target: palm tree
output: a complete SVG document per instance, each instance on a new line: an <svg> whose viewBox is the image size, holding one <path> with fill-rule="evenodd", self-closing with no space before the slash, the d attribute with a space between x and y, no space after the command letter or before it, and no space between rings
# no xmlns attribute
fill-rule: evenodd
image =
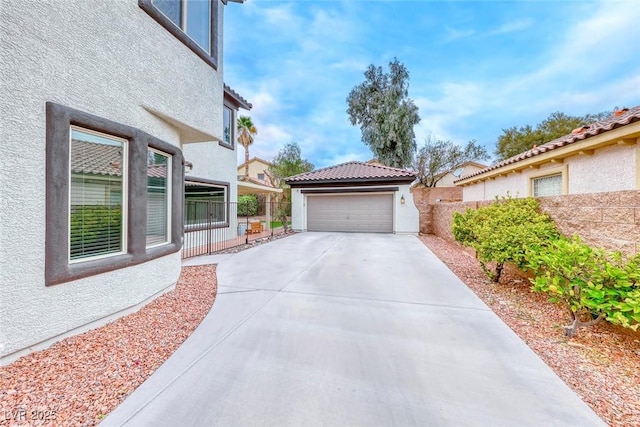
<svg viewBox="0 0 640 427"><path fill-rule="evenodd" d="M240 116L237 122L237 129L239 134L238 141L241 143L245 150L245 177L248 177L249 173L249 147L253 142L253 136L257 134L257 130L250 117L246 116Z"/></svg>

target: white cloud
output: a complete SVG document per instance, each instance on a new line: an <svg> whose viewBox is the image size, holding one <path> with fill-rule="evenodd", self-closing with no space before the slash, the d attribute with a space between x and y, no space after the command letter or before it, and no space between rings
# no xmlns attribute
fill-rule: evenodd
<svg viewBox="0 0 640 427"><path fill-rule="evenodd" d="M532 26L534 22L532 19L521 19L519 20L511 21L503 24L497 28L489 32L490 35L496 35L526 30Z"/></svg>
<svg viewBox="0 0 640 427"><path fill-rule="evenodd" d="M327 165L335 165L344 163L352 161L367 161L375 157L368 151L368 157L361 152L356 152L350 151L350 152L338 154L334 156L329 158L327 162L326 161Z"/></svg>
<svg viewBox="0 0 640 427"><path fill-rule="evenodd" d="M249 113L261 132L250 152L270 160L286 142L299 142L304 156L320 167L351 160L369 160L371 151L360 141L360 130L348 124L345 99L351 87L362 81L362 73L370 63L383 65L395 55L411 69L411 95L420 109L421 122L415 129L417 143L421 144L429 135L462 144L476 137L480 143L493 144L503 127L536 123L557 109L572 114L584 114L618 106L638 105L640 97L640 68L638 64L640 32L640 8L633 2L585 2L566 3L559 7L533 3L521 8L514 1L513 12L522 17L507 21L504 17L480 31L471 20L455 20L460 17L479 17L478 6L464 4L458 9L469 14L439 16L425 33L407 30L406 38L389 39L391 34L400 37L403 29L379 31L362 13L372 6L359 2L247 2L236 12L249 16L250 27L227 29L237 33L233 46L240 44L247 51L235 61L243 66L225 65L225 79L255 106ZM535 43L518 45L513 40L516 32L519 39L535 38ZM378 13L386 11L384 3L376 3ZM540 15L547 6L556 15ZM454 44L439 44L443 37ZM514 44L520 50L509 56ZM450 25L442 31L443 21Z"/></svg>
<svg viewBox="0 0 640 427"><path fill-rule="evenodd" d="M445 41L454 41L460 39L469 37L475 34L475 30L471 29L457 29L446 26L445 29L446 34Z"/></svg>

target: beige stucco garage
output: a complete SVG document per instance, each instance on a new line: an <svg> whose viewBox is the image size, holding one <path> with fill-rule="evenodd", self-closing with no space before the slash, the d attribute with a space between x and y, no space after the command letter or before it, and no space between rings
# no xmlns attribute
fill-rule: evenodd
<svg viewBox="0 0 640 427"><path fill-rule="evenodd" d="M286 181L292 188L292 228L297 231L321 231L387 233L417 233L419 229L418 212L414 204L409 188L415 177L414 173L406 170L388 167L377 163L350 162L290 177Z"/></svg>

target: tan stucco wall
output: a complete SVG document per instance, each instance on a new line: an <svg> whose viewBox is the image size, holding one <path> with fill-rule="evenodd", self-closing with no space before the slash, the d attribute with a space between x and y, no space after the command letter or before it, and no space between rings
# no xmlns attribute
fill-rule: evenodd
<svg viewBox="0 0 640 427"><path fill-rule="evenodd" d="M562 171L565 175L567 194L578 194L614 191L634 190L638 189L638 182L640 151L640 145L614 145L595 150L592 155L576 155L565 159L560 163L546 163L537 168L523 170L517 173L512 172L507 175L481 181L463 187L463 201L493 200L496 196L500 197L509 194L514 197L525 197L531 195L530 185L533 177Z"/></svg>
<svg viewBox="0 0 640 427"><path fill-rule="evenodd" d="M250 177L258 179L258 174L263 172L269 168L269 164L257 159L249 162L249 175ZM245 175L245 168L244 164L237 167L237 175ZM265 175L265 180L268 180L266 173Z"/></svg>
<svg viewBox="0 0 640 427"><path fill-rule="evenodd" d="M451 187L455 186L454 181L460 178L460 176L463 176L471 174L483 169L483 168L473 165L469 164L464 166L462 172L459 176L455 176L451 173L447 173L441 180L436 183L436 187Z"/></svg>

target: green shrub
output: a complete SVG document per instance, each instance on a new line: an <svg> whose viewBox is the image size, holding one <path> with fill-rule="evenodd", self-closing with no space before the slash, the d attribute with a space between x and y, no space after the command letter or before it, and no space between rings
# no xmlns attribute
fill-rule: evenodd
<svg viewBox="0 0 640 427"><path fill-rule="evenodd" d="M578 328L592 325L603 319L636 330L640 325L640 255L625 262L620 252L607 252L602 249L594 249L583 242L575 235L572 239L562 238L549 243L546 247L537 246L531 248L527 254L529 266L537 272L535 278L531 279L533 291L549 293L551 301L567 306L571 312L572 322L564 331L567 336L572 337Z"/></svg>
<svg viewBox="0 0 640 427"><path fill-rule="evenodd" d="M505 263L509 262L514 264L521 269L527 265L525 257L527 251L531 246L541 247L558 238L559 234L553 222L548 215L541 212L538 201L532 198L507 198L498 199L490 205L476 209L468 209L463 213L455 213L453 219L453 233L456 240L465 246L473 248L484 272L495 282L499 281ZM489 269L488 264L495 262L495 272Z"/></svg>
<svg viewBox="0 0 640 427"><path fill-rule="evenodd" d="M256 214L258 208L258 204L257 199L255 195L243 195L238 197L237 214L239 216L252 216Z"/></svg>
<svg viewBox="0 0 640 427"><path fill-rule="evenodd" d="M71 259L81 258L100 254L120 251L122 241L121 230L122 212L121 207L117 206L97 205L84 205L72 209L70 215L70 255Z"/></svg>

